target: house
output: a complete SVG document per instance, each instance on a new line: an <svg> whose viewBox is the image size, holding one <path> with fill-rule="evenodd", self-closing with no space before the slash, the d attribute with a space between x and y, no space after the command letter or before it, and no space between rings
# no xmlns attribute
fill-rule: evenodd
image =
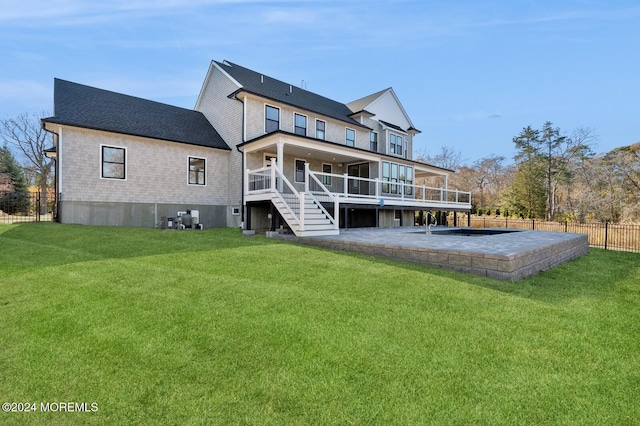
<svg viewBox="0 0 640 426"><path fill-rule="evenodd" d="M340 228L413 225L416 210L470 211L470 193L447 189L447 176L454 171L412 160L414 137L419 133L391 87L347 104L338 102L227 61L212 61L194 109L189 110L57 79L54 83L54 116L42 119L44 128L55 134L59 221L69 223L158 227L161 217L175 217L177 212L196 209L200 212L200 222L209 227L241 227L245 230L287 228L300 236L338 233ZM443 186L434 189L418 185L420 177L439 177Z"/></svg>

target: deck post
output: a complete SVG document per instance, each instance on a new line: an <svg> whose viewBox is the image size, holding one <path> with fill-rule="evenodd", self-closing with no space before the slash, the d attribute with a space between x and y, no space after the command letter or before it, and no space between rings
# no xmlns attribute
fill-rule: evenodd
<svg viewBox="0 0 640 426"><path fill-rule="evenodd" d="M339 197L335 196L337 197L334 197L334 229L339 229Z"/></svg>
<svg viewBox="0 0 640 426"><path fill-rule="evenodd" d="M304 166L305 170L304 183L304 190L305 192L309 192L309 163L305 161Z"/></svg>
<svg viewBox="0 0 640 426"><path fill-rule="evenodd" d="M343 189L345 197L347 197L348 191L348 173L344 173L344 180L343 178L344 184L344 189Z"/></svg>
<svg viewBox="0 0 640 426"><path fill-rule="evenodd" d="M305 205L304 207L305 199L305 192L300 192L299 195L299 201L300 205L299 212L299 229L300 231L304 231L304 215Z"/></svg>

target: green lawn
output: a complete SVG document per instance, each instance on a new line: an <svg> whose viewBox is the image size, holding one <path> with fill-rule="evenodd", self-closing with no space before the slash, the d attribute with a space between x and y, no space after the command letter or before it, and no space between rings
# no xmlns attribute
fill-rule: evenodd
<svg viewBox="0 0 640 426"><path fill-rule="evenodd" d="M36 402L38 413L0 413L0 423L5 424L344 424L638 424L640 420L640 255L592 249L587 256L516 284L457 273L241 235L237 229L180 232L143 229L82 227L45 223L0 226L0 402ZM40 402L97 403L98 412L40 412Z"/></svg>

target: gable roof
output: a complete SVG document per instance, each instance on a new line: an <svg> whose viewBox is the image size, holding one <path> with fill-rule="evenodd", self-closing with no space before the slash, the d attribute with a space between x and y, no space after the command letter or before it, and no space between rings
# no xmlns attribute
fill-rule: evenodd
<svg viewBox="0 0 640 426"><path fill-rule="evenodd" d="M235 64L225 60L221 62L213 61L217 66L243 87L233 93L246 92L322 115L359 127L367 127L350 117L353 111L346 105L314 93Z"/></svg>
<svg viewBox="0 0 640 426"><path fill-rule="evenodd" d="M411 131L417 133L422 133L414 127L412 122L399 100L392 87L390 87L351 102L346 105L355 112L365 110L372 111L376 109L370 106L387 94L389 94L393 99L399 110L409 124L409 128L404 129L396 125L391 125L387 122L379 121L390 127L395 127L403 131Z"/></svg>
<svg viewBox="0 0 640 426"><path fill-rule="evenodd" d="M390 87L380 91L367 96L357 100L347 103L347 105L353 112L357 112L363 110L375 100L379 97L386 92L392 88Z"/></svg>
<svg viewBox="0 0 640 426"><path fill-rule="evenodd" d="M201 112L165 104L54 78L54 116L42 119L46 123L53 123L111 132L220 149L230 150L228 145Z"/></svg>

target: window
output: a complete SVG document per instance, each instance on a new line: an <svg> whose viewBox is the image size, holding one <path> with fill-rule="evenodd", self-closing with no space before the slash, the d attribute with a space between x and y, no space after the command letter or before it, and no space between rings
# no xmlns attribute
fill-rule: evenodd
<svg viewBox="0 0 640 426"><path fill-rule="evenodd" d="M295 182L297 182L301 183L305 182L305 161L303 160L295 160Z"/></svg>
<svg viewBox="0 0 640 426"><path fill-rule="evenodd" d="M413 193L413 168L411 167L407 167L406 170L406 182L407 186L405 186L406 190L406 195L412 195Z"/></svg>
<svg viewBox="0 0 640 426"><path fill-rule="evenodd" d="M306 136L307 122L307 117L303 115L295 113L294 118L294 133L299 135Z"/></svg>
<svg viewBox="0 0 640 426"><path fill-rule="evenodd" d="M391 166L391 183L392 181L391 189L391 193L394 194L398 193L398 189L397 185L393 184L398 182L398 164L392 163Z"/></svg>
<svg viewBox="0 0 640 426"><path fill-rule="evenodd" d="M388 162L383 162L382 165L382 180L383 178L382 192L387 193L389 193L389 189L390 173L390 163Z"/></svg>
<svg viewBox="0 0 640 426"><path fill-rule="evenodd" d="M117 147L106 146L102 146L101 161L102 168L101 173L101 178L116 179L126 179L126 149Z"/></svg>
<svg viewBox="0 0 640 426"><path fill-rule="evenodd" d="M413 195L413 176L414 172L413 167L396 164L395 163L383 162L382 165L382 193L401 194L402 191L396 183L403 183L405 188L404 193L407 195Z"/></svg>
<svg viewBox="0 0 640 426"><path fill-rule="evenodd" d="M265 132L268 133L273 132L279 130L279 121L280 123L279 117L280 111L278 108L267 105L265 107Z"/></svg>
<svg viewBox="0 0 640 426"><path fill-rule="evenodd" d="M325 173L331 174L332 172L332 165L323 163L322 168L322 172ZM322 178L322 183L326 186L330 186L332 182L331 181L331 176L327 176L323 175Z"/></svg>
<svg viewBox="0 0 640 426"><path fill-rule="evenodd" d="M326 125L325 121L320 120L316 120L316 138L319 139L324 140L325 138L325 129Z"/></svg>
<svg viewBox="0 0 640 426"><path fill-rule="evenodd" d="M205 185L205 177L206 173L205 160L204 158L189 157L189 174L188 183L191 185Z"/></svg>
<svg viewBox="0 0 640 426"><path fill-rule="evenodd" d="M349 146L354 147L355 145L355 130L348 128L346 128L346 145Z"/></svg>
<svg viewBox="0 0 640 426"><path fill-rule="evenodd" d="M370 150L374 152L377 152L378 150L378 133L371 131L370 134Z"/></svg>
<svg viewBox="0 0 640 426"><path fill-rule="evenodd" d="M389 136L389 152L397 155L402 156L403 148L403 137L399 135L391 134Z"/></svg>

